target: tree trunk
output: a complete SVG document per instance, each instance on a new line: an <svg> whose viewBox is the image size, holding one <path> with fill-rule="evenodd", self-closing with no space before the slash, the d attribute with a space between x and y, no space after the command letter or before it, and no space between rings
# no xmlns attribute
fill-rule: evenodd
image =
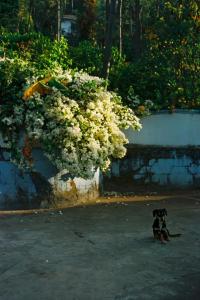
<svg viewBox="0 0 200 300"><path fill-rule="evenodd" d="M71 0L71 11L73 14L74 8L74 0Z"/></svg>
<svg viewBox="0 0 200 300"><path fill-rule="evenodd" d="M119 52L121 57L122 53L122 5L123 1L122 3L123 0L119 0Z"/></svg>
<svg viewBox="0 0 200 300"><path fill-rule="evenodd" d="M57 37L58 41L60 41L61 35L61 0L58 0L57 7L57 14L58 22L57 27L58 25L57 32Z"/></svg>
<svg viewBox="0 0 200 300"><path fill-rule="evenodd" d="M108 79L110 67L111 58L112 54L112 47L113 37L113 33L115 22L116 4L116 0L106 0L106 15L107 19L106 26L106 31L105 36L106 34L105 41L104 57L103 70L103 74L102 74L105 79Z"/></svg>
<svg viewBox="0 0 200 300"><path fill-rule="evenodd" d="M141 55L142 49L142 28L141 19L142 7L140 3L140 0L136 0L134 1L133 12L133 20L134 18L135 29L133 35L133 44L134 56L137 60Z"/></svg>

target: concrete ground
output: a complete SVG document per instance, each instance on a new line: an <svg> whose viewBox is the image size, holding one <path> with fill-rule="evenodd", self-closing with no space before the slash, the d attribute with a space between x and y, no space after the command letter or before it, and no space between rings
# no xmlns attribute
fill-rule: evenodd
<svg viewBox="0 0 200 300"><path fill-rule="evenodd" d="M104 204L70 208L60 211L26 214L10 215L0 214L0 300L105 300L109 299L116 300L143 300L147 299L158 300L191 300L200 299L200 199L198 195L188 195L178 196L174 195L168 198L162 197L157 197L157 201L153 201L153 197L149 200L143 196L140 202L131 202L136 198L127 198L128 202ZM152 240L152 209L165 207L168 211L167 224L173 233L184 233L181 237L172 239L166 246Z"/></svg>

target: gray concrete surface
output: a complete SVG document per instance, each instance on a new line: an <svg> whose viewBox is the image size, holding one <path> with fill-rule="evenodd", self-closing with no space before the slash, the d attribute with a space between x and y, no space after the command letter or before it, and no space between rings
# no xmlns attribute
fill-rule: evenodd
<svg viewBox="0 0 200 300"><path fill-rule="evenodd" d="M169 199L163 199L159 201L116 203L93 206L70 208L60 212L49 212L40 214L7 216L0 214L0 300L105 300L109 299L118 300L148 299L157 300L179 300L200 299L200 201L198 196L185 195L180 197L174 196ZM167 207L169 215L167 221L169 229L175 233L184 233L181 237L172 239L166 246L152 240L152 209L160 207Z"/></svg>

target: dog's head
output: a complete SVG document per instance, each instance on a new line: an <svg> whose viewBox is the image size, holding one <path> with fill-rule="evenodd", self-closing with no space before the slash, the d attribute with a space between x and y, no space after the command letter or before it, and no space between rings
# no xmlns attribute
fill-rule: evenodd
<svg viewBox="0 0 200 300"><path fill-rule="evenodd" d="M167 216L167 211L164 207L164 209L157 209L153 210L153 217L157 217L162 218L165 216Z"/></svg>

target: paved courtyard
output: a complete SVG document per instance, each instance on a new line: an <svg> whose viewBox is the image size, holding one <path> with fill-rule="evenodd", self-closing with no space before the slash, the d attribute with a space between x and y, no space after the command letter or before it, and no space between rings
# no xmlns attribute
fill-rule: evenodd
<svg viewBox="0 0 200 300"><path fill-rule="evenodd" d="M143 300L147 299L158 300L190 300L200 299L200 198L196 195L188 195L182 196L173 196L168 199L162 196L162 200L153 201L153 199L133 203L131 197L128 202L121 203L101 204L89 206L69 208L61 211L28 214L8 215L0 214L0 300L117 300ZM173 233L184 233L181 237L172 239L166 246L152 240L152 209L165 207L168 211L167 224Z"/></svg>

